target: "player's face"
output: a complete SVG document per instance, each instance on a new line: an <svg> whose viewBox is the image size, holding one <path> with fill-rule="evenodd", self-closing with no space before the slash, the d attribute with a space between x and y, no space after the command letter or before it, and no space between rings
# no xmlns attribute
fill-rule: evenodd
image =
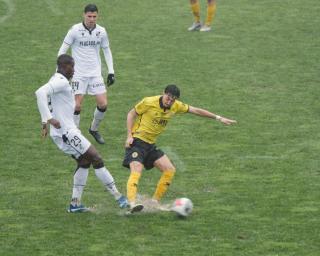
<svg viewBox="0 0 320 256"><path fill-rule="evenodd" d="M65 74L68 79L72 78L74 73L74 62L70 63L72 64L66 64L64 68Z"/></svg>
<svg viewBox="0 0 320 256"><path fill-rule="evenodd" d="M169 93L165 93L162 98L162 102L163 104L166 108L170 108L175 101L176 99L177 98Z"/></svg>
<svg viewBox="0 0 320 256"><path fill-rule="evenodd" d="M97 19L98 17L98 13L96 12L87 12L85 13L84 14L84 21L85 25L89 28L93 28L96 24Z"/></svg>

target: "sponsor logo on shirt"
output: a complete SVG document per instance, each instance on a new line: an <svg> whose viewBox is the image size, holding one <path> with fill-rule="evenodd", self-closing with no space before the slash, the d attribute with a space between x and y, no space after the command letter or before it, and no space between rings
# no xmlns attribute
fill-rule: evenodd
<svg viewBox="0 0 320 256"><path fill-rule="evenodd" d="M98 41L80 41L80 46L93 46L100 45L100 42Z"/></svg>
<svg viewBox="0 0 320 256"><path fill-rule="evenodd" d="M152 122L154 125L158 125L164 127L167 125L168 121L169 120L159 119L153 119Z"/></svg>

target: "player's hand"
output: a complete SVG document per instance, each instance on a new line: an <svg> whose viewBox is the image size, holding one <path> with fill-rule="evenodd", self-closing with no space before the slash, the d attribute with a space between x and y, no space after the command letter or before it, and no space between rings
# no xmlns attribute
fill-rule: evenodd
<svg viewBox="0 0 320 256"><path fill-rule="evenodd" d="M126 140L125 145L126 148L130 148L132 144L134 139L133 138L132 136L128 136Z"/></svg>
<svg viewBox="0 0 320 256"><path fill-rule="evenodd" d="M224 124L227 125L231 125L237 123L237 121L235 120L230 119L223 117L218 118L220 119L216 119L218 120Z"/></svg>
<svg viewBox="0 0 320 256"><path fill-rule="evenodd" d="M115 82L115 78L114 74L108 74L107 81L107 85L110 86Z"/></svg>
<svg viewBox="0 0 320 256"><path fill-rule="evenodd" d="M48 127L47 123L43 123L42 126L41 132L41 136L44 140L48 134Z"/></svg>
<svg viewBox="0 0 320 256"><path fill-rule="evenodd" d="M51 118L53 119L48 120L48 124L49 123L57 129L60 129L61 127L60 122L58 120Z"/></svg>

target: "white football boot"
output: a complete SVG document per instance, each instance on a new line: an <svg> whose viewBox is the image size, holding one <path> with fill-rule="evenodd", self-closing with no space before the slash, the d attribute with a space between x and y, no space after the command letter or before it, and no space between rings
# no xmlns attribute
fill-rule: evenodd
<svg viewBox="0 0 320 256"><path fill-rule="evenodd" d="M196 31L200 30L201 26L201 23L199 22L194 22L188 29L188 31Z"/></svg>
<svg viewBox="0 0 320 256"><path fill-rule="evenodd" d="M205 25L204 25L200 28L200 32L207 32L211 31L211 26Z"/></svg>

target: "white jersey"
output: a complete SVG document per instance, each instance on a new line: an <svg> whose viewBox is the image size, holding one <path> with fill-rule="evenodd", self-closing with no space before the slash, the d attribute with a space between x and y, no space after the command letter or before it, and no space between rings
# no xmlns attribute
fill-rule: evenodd
<svg viewBox="0 0 320 256"><path fill-rule="evenodd" d="M105 49L109 47L109 42L107 33L104 27L100 26L97 23L94 29L90 30L82 23L78 23L73 26L68 32L64 39L64 43L68 44L72 50L72 56L75 61L75 77L92 77L101 76L101 66L100 51L100 47Z"/></svg>
<svg viewBox="0 0 320 256"><path fill-rule="evenodd" d="M75 105L75 99L73 91L69 82L66 77L59 73L55 73L51 78L48 83L39 88L36 92L38 106L41 116L42 122L46 124L49 119L54 118L60 122L61 128L59 129L54 128L51 124L50 128L50 136L57 136L62 137L68 130L73 129L77 129L73 117Z"/></svg>

